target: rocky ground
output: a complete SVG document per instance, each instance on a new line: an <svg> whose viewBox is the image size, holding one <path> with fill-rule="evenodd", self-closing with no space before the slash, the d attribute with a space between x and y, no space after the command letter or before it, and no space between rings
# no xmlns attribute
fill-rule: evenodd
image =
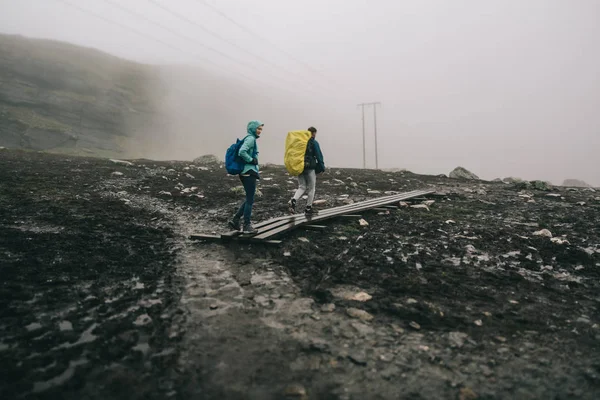
<svg viewBox="0 0 600 400"><path fill-rule="evenodd" d="M364 226L356 219L328 220L325 232L299 230L283 237L282 246L192 242L189 234L223 232L227 220L241 200L239 181L208 160L194 162L116 161L61 156L2 149L0 157L0 398L79 399L434 399L594 399L600 397L600 232L600 192L591 189L547 188L543 185L462 180L395 172L332 169L319 177L317 197L324 208L417 188L436 188L435 201L402 203L398 210L363 212ZM280 166L264 166L255 213L256 221L284 214L295 183Z"/></svg>

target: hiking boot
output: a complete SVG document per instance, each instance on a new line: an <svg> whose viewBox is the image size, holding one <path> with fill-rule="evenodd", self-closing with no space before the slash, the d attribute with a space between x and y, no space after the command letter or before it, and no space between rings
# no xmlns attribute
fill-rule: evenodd
<svg viewBox="0 0 600 400"><path fill-rule="evenodd" d="M318 213L317 210L313 209L312 206L307 206L304 212L306 216L310 216L314 215Z"/></svg>
<svg viewBox="0 0 600 400"><path fill-rule="evenodd" d="M241 229L240 219L234 217L233 219L228 222L228 226L232 229L238 231Z"/></svg>
<svg viewBox="0 0 600 400"><path fill-rule="evenodd" d="M296 199L292 198L288 203L289 210L290 214L295 214L296 212Z"/></svg>
<svg viewBox="0 0 600 400"><path fill-rule="evenodd" d="M244 234L254 234L258 233L258 230L254 228L251 224L244 224L243 231Z"/></svg>

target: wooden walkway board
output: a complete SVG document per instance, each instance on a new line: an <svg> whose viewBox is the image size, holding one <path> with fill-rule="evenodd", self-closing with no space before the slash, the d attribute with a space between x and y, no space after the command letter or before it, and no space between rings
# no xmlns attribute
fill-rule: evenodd
<svg viewBox="0 0 600 400"><path fill-rule="evenodd" d="M343 216L355 215L358 219L360 212L376 208L379 208L408 199L419 198L435 193L435 190L416 190L414 191L376 198L352 204L321 210L318 213L308 217L303 214L298 214L278 217L267 220L254 225L258 232L256 235L251 236L241 235L239 231L233 231L227 232L218 236L214 235L191 235L190 239L203 240L237 240L247 242L256 242L274 244L280 242L272 239L277 236L285 233L304 225L321 227L316 222Z"/></svg>

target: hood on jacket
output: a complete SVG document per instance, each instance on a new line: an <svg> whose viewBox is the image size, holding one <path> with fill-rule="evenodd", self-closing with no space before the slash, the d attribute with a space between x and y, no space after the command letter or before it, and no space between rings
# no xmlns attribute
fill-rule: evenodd
<svg viewBox="0 0 600 400"><path fill-rule="evenodd" d="M263 123L257 120L252 120L254 121L250 121L247 126L247 133L256 137L257 136L256 133L257 128L264 125Z"/></svg>

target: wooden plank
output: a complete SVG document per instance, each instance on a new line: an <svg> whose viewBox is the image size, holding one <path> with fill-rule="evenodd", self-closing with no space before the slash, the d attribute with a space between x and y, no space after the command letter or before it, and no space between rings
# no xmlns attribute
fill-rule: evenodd
<svg viewBox="0 0 600 400"><path fill-rule="evenodd" d="M393 202L401 200L410 194L415 196L422 195L424 191L413 191L407 193L371 199L361 202L332 208L320 211L319 213L308 218L302 214L295 215L295 219L292 221L286 221L280 220L276 223L262 228L257 236L264 238L268 237L268 231L274 231L281 232L304 223L316 220L322 220L336 216L347 211L360 211L368 209L378 205L383 202ZM281 227L289 227L287 228L281 229Z"/></svg>
<svg viewBox="0 0 600 400"><path fill-rule="evenodd" d="M279 223L281 221L288 221L295 218L295 215L289 215L287 216L283 216L270 219L253 225L255 229L258 229L260 234L261 228L266 228L271 225ZM225 238L229 238L234 237L240 235L240 231L229 231L220 235Z"/></svg>
<svg viewBox="0 0 600 400"><path fill-rule="evenodd" d="M300 226L313 225L311 221L318 221L328 219L335 217L352 218L361 218L361 215L351 214L346 213L356 211L364 211L375 208L381 209L387 205L391 208L398 208L389 204L416 197L434 193L434 191L420 190L408 192L366 200L361 202L345 205L323 210L312 216L308 217L303 214L298 214L273 218L254 225L258 232L257 234L250 237L242 235L240 231L229 231L217 237L225 240L230 239L236 239L245 241L264 242L268 238ZM204 235L205 240L219 240L211 235ZM323 225L315 225L320 227ZM274 244L278 244L276 240Z"/></svg>
<svg viewBox="0 0 600 400"><path fill-rule="evenodd" d="M413 197L425 195L433 191L418 190L396 195L379 198L353 204L352 207L342 206L325 210L316 215L309 218L303 217L296 218L292 223L283 223L278 226L273 225L265 232L260 233L255 237L258 239L265 239L292 229L303 224L313 221L318 221L328 219L336 216L341 213L345 213L349 208L353 211L362 211L370 209L386 203L391 203Z"/></svg>

